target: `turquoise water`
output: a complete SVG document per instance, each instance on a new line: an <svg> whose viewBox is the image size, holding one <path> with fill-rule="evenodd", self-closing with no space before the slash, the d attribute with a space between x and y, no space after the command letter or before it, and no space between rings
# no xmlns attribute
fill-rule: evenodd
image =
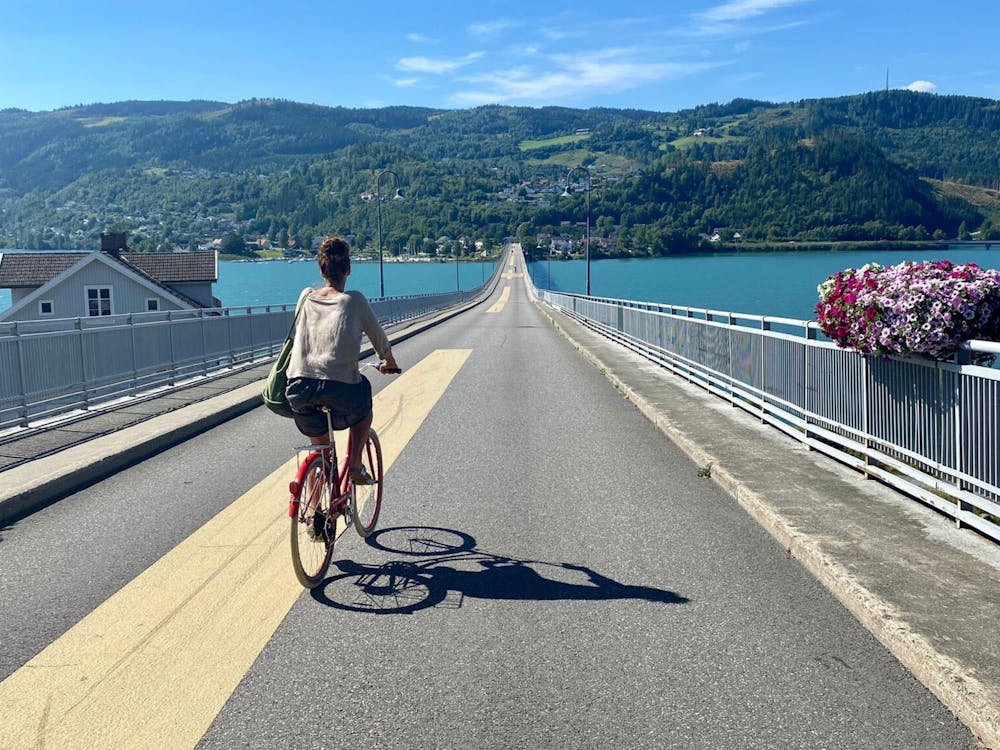
<svg viewBox="0 0 1000 750"><path fill-rule="evenodd" d="M315 261L290 262L284 261L250 263L244 262L219 262L219 281L214 286L214 295L226 306L245 306L294 303L305 286L319 287L323 284ZM475 288L492 274L496 262L444 263L383 263L386 296L402 296L453 291L459 286L464 290ZM370 300L380 296L379 267L377 263L354 262L348 284L349 288L361 290ZM11 290L0 289L0 312L11 305Z"/></svg>
<svg viewBox="0 0 1000 750"><path fill-rule="evenodd" d="M316 261L287 262L283 261L255 263L220 262L219 281L214 285L215 295L226 306L234 306L294 303L305 286L319 287L323 284ZM468 290L477 287L492 274L495 262L434 263L383 263L385 296L391 297L454 291L458 288ZM354 262L347 284L348 288L359 290L370 299L378 298L380 294L379 264Z"/></svg>
<svg viewBox="0 0 1000 750"><path fill-rule="evenodd" d="M891 265L907 260L913 261L946 259L956 263L976 263L982 267L1000 270L1000 244L993 244L989 251L983 246L954 246L938 251L875 251L726 254L627 260L591 261L591 293L596 296L613 297L735 312L812 320L817 299L817 286L831 275L846 268L856 268L869 262ZM586 288L586 261L542 261L531 264L532 277L539 288L545 288L550 267L552 289L583 294Z"/></svg>
<svg viewBox="0 0 1000 750"><path fill-rule="evenodd" d="M591 288L594 295L649 301L746 313L813 319L817 285L837 271L873 261L888 265L907 260L942 259L1000 269L1000 244L993 244L991 251L982 246L955 246L937 251L906 252L901 251L804 252L686 256L652 259L592 261L591 266ZM215 287L215 295L227 306L293 303L303 287L321 285L316 262L274 262L256 263L220 262L220 278ZM493 263L393 263L383 264L387 297L451 291L460 283L462 290L476 287L493 271ZM586 280L586 261L544 261L531 264L532 277L539 288L545 288L550 267L553 288L563 291L584 293ZM371 299L379 297L379 268L377 263L354 263L348 287L360 290ZM0 311L10 306L10 290L0 290Z"/></svg>

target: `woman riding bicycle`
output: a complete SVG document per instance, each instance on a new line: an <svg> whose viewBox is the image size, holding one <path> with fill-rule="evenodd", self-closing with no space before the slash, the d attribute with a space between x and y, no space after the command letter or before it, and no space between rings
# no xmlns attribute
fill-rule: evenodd
<svg viewBox="0 0 1000 750"><path fill-rule="evenodd" d="M361 451L366 442L372 421L372 395L370 382L360 373L358 364L362 332L366 334L381 359L380 371L386 372L398 369L387 337L363 294L358 291L344 291L351 268L348 244L342 238L326 238L318 252L318 264L326 286L311 292L301 301L287 373L288 381L286 393L298 429L315 445L326 444L328 440L326 416L321 409L328 407L334 429L351 431L349 470L354 484L370 484L373 480L361 462Z"/></svg>

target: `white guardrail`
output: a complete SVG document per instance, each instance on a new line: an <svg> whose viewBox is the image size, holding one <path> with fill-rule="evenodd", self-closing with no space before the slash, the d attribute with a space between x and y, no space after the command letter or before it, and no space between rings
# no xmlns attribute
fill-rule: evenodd
<svg viewBox="0 0 1000 750"><path fill-rule="evenodd" d="M750 413L805 444L913 496L996 541L1000 541L1000 411L1000 370L962 363L969 360L968 352L1000 353L998 342L966 341L955 362L865 356L840 348L823 338L817 322L751 315L670 305L575 295L535 289L537 297L595 330Z"/></svg>
<svg viewBox="0 0 1000 750"><path fill-rule="evenodd" d="M87 318L0 323L0 429L22 426L79 409L88 409L114 401L261 363L277 355L294 317L294 303L278 305L185 310ZM502 264L498 263L491 278L473 290L378 299L369 302L382 325L390 325L448 309L487 293L495 284Z"/></svg>

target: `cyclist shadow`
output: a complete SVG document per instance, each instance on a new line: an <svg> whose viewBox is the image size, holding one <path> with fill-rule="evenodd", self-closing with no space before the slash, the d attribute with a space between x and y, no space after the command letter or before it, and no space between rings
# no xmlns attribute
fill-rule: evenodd
<svg viewBox="0 0 1000 750"><path fill-rule="evenodd" d="M633 599L665 604L683 604L689 600L671 591L643 585L623 584L583 565L526 560L480 550L471 535L448 529L421 527L407 527L381 530L367 540L369 545L380 550L396 553L399 557L380 564L369 564L348 560L333 563L342 573L331 577L312 592L314 599L333 608L376 614L403 614L434 606L462 607L466 598L520 601L550 601L561 600L600 601Z"/></svg>

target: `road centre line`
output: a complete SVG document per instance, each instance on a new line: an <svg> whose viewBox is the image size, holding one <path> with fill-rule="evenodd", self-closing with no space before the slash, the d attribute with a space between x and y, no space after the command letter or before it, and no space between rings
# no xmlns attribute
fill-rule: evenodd
<svg viewBox="0 0 1000 750"><path fill-rule="evenodd" d="M294 457L218 514L0 684L0 748L194 748L303 591L292 573L288 547L287 488L296 466ZM467 349L435 350L374 397L374 428L379 432L385 469L393 464L472 352ZM391 509L392 485L390 476L385 499Z"/></svg>
<svg viewBox="0 0 1000 750"><path fill-rule="evenodd" d="M511 290L509 285L503 288L501 295L498 301L485 312L489 313L498 313L502 311L509 299Z"/></svg>

